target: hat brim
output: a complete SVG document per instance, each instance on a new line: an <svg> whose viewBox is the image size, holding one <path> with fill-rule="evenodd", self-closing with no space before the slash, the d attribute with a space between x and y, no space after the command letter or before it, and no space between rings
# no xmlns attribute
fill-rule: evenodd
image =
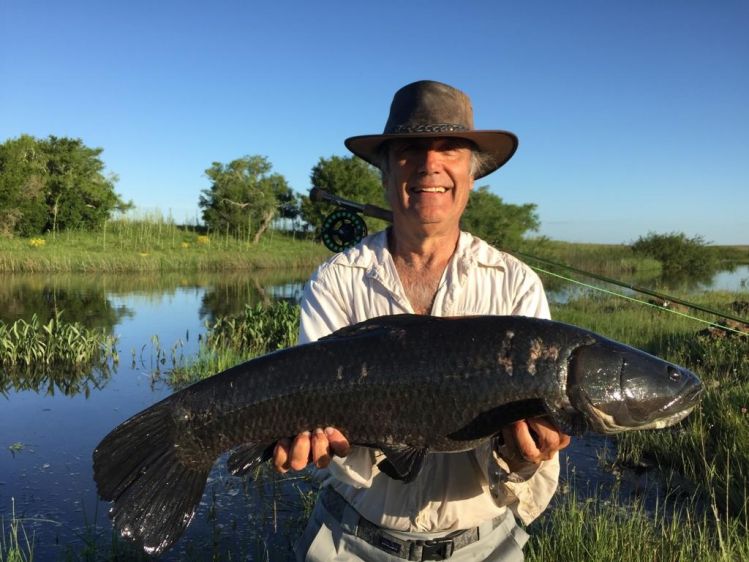
<svg viewBox="0 0 749 562"><path fill-rule="evenodd" d="M353 153L373 165L377 167L378 150L382 143L391 140L413 138L459 138L468 140L474 143L480 152L487 154L493 159L494 165L475 177L477 179L485 176L495 171L502 166L513 156L518 146L518 139L515 134L508 131L498 130L473 130L460 132L437 132L364 135L347 138L344 142L345 146Z"/></svg>

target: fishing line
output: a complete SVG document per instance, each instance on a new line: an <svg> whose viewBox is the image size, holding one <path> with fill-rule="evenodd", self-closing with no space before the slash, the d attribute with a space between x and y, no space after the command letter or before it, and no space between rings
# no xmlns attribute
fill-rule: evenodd
<svg viewBox="0 0 749 562"><path fill-rule="evenodd" d="M713 322L682 312L672 309L667 308L604 288L599 286L594 285L553 272L549 271L537 266L530 266L536 271L567 281L575 283L586 288L596 290L611 296L615 296L627 300L643 305L651 307L661 311L672 313L694 321L700 322L719 329L736 333L740 335L749 335L749 333Z"/></svg>
<svg viewBox="0 0 749 562"><path fill-rule="evenodd" d="M512 252L524 258L529 258L541 263L568 270L601 281L654 297L722 318L740 323L745 325L749 325L749 320L721 311L716 310L649 289L621 282L621 281L603 275L590 272L569 265L563 264L522 252Z"/></svg>
<svg viewBox="0 0 749 562"><path fill-rule="evenodd" d="M597 274L522 252L507 249L510 253L515 254L523 258L568 270L601 281L625 288L661 299L665 303L670 302L744 325L749 327L749 320L720 311L715 310L668 295L648 289L627 284L612 278ZM363 205L335 195L314 186L310 192L310 200L316 202L329 202L345 210L348 214L358 218L357 213L387 221L392 222L392 211L372 205ZM538 267L530 266L539 271L587 287L660 309L728 331L734 332L742 335L749 335L749 333L712 322L669 308L657 305L592 285L545 270ZM337 244L325 244L330 249L337 252L351 244L358 242L361 238L351 237L349 231L353 232L353 228L334 228L331 237L337 236L341 242L346 242L346 246L339 248Z"/></svg>

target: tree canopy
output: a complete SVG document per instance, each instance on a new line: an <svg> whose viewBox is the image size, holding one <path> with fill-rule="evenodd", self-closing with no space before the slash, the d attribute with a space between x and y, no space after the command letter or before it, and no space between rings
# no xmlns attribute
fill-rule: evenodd
<svg viewBox="0 0 749 562"><path fill-rule="evenodd" d="M252 237L253 242L258 242L264 232L270 227L272 220L278 216L293 216L294 212L296 197L282 174L272 173L272 165L266 157L255 155L236 159L227 164L215 162L205 172L212 182L211 188L202 191L198 204L203 210L203 219L209 229L234 235Z"/></svg>
<svg viewBox="0 0 749 562"><path fill-rule="evenodd" d="M490 192L487 186L482 186L472 191L461 222L462 229L468 231L500 249L517 249L523 241L523 237L530 231L537 231L540 225L535 204L527 204L519 205L504 203L500 197Z"/></svg>
<svg viewBox="0 0 749 562"><path fill-rule="evenodd" d="M357 157L353 156L348 157L332 156L328 158L321 158L313 168L311 174L311 183L313 187L318 187L338 196L358 202L380 206L386 206L385 195L379 173L375 168ZM311 202L307 196L302 196L301 213L304 220L314 227L316 235L320 235L321 226L325 218L334 208L331 204ZM383 229L385 225L383 221L371 218L365 218L370 233Z"/></svg>
<svg viewBox="0 0 749 562"><path fill-rule="evenodd" d="M660 261L665 272L670 273L681 271L699 272L704 271L710 271L715 268L718 258L700 235L689 238L684 232L674 232L666 234L660 234L650 231L645 237L641 236L631 246L633 252L638 255L651 257Z"/></svg>
<svg viewBox="0 0 749 562"><path fill-rule="evenodd" d="M50 136L46 139L37 139L28 135L23 135L18 138L9 140L0 145L0 234L27 236L72 228L81 229L95 229L101 227L114 210L125 210L131 204L123 202L113 189L117 179L114 175L104 176L105 166L100 156L104 149L87 147L81 139Z"/></svg>

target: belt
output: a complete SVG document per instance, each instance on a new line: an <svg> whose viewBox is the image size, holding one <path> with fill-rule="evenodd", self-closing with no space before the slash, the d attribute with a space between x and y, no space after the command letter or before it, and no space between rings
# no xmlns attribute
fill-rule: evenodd
<svg viewBox="0 0 749 562"><path fill-rule="evenodd" d="M358 514L355 529L345 530L373 546L391 555L411 561L448 560L456 550L478 541L481 537L478 527L456 531L445 536L433 539L402 539L386 531L382 528ZM320 500L327 511L340 522L343 518L346 508L353 509L343 497L329 486L325 486L320 493ZM506 513L492 519L490 530L496 529L506 517ZM488 527L484 526L484 534Z"/></svg>

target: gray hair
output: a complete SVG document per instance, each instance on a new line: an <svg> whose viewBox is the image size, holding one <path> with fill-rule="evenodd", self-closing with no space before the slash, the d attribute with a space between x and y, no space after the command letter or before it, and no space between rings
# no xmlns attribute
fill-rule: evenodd
<svg viewBox="0 0 749 562"><path fill-rule="evenodd" d="M495 159L489 154L479 151L474 145L471 150L471 164L470 173L474 178L482 174L483 171L495 167ZM374 163L380 170L382 180L384 181L390 171L389 164L389 142L383 142L378 148L374 159Z"/></svg>

